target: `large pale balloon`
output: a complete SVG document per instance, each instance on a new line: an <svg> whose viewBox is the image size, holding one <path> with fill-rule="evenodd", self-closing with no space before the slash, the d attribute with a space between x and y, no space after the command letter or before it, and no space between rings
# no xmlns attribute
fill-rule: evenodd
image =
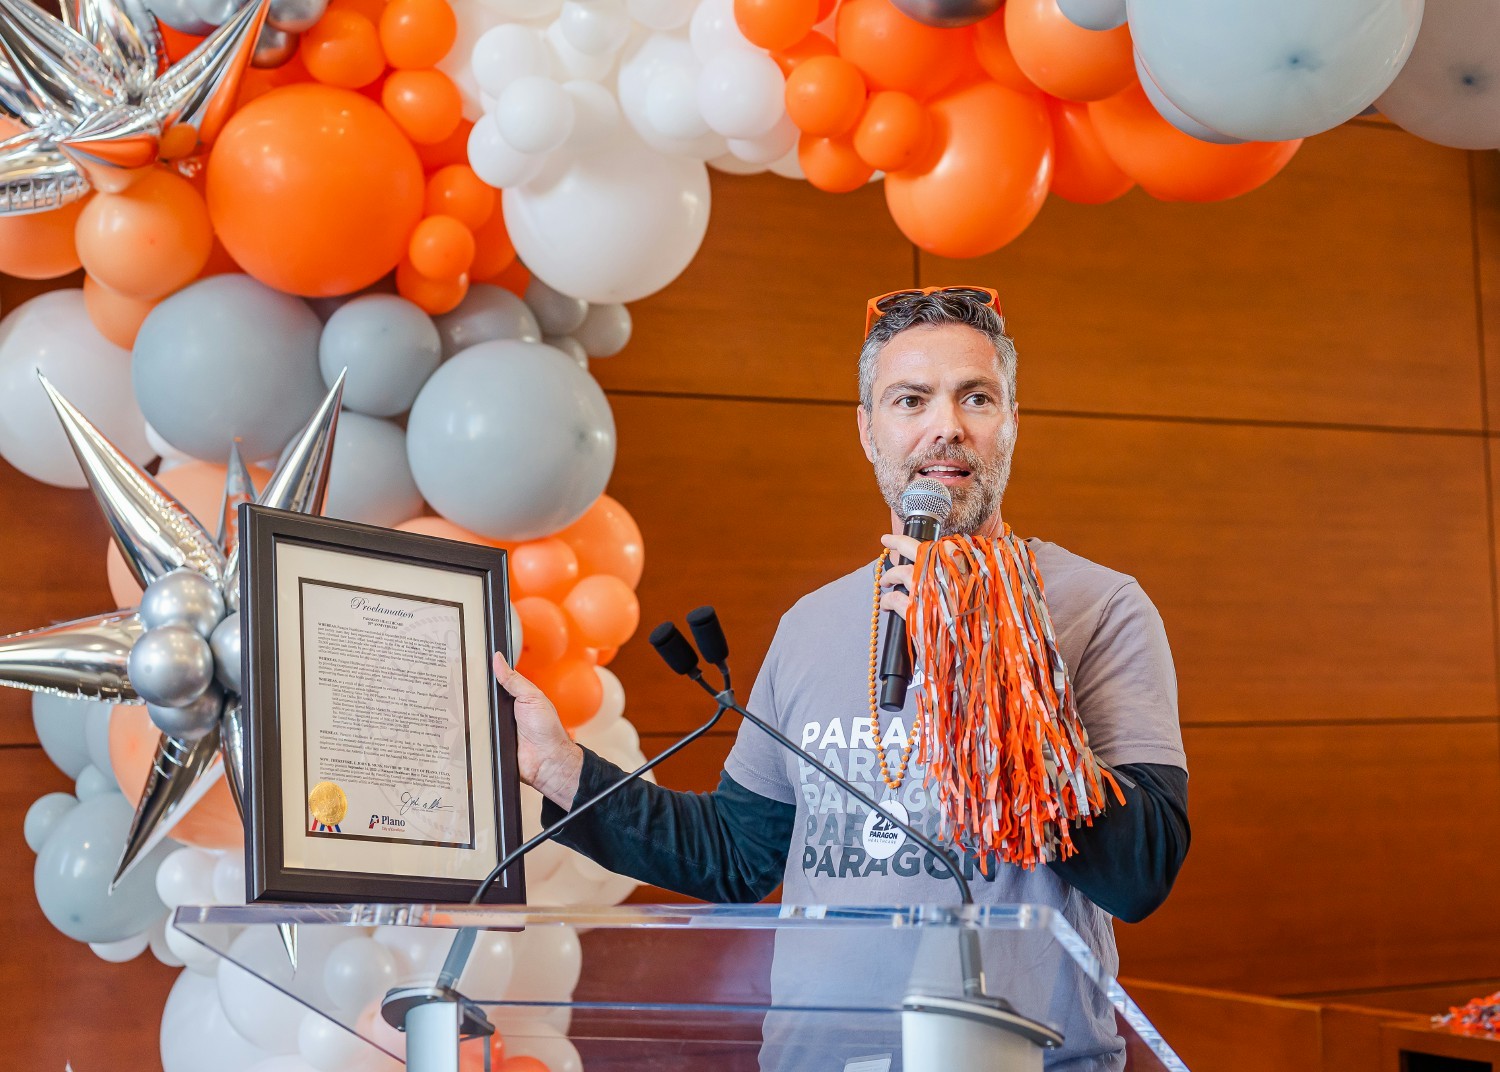
<svg viewBox="0 0 1500 1072"><path fill-rule="evenodd" d="M554 289L592 303L618 303L639 300L667 286L687 267L701 245L709 218L710 194L706 168L700 161L665 157L626 132L609 143L583 155L570 165L542 176L523 188L503 191L504 223L518 254L531 271Z"/></svg>
<svg viewBox="0 0 1500 1072"><path fill-rule="evenodd" d="M556 532L581 516L606 487L615 456L615 427L607 400L595 380L568 357L543 344L497 340L472 347L441 365L422 389L408 418L407 449L417 486L428 503L455 524L493 539L526 540Z"/></svg>
<svg viewBox="0 0 1500 1072"><path fill-rule="evenodd" d="M621 110L636 133L659 153L708 160L726 152L725 138L710 129L698 106L697 91L700 63L686 34L661 32L643 35L626 47L621 58L617 87Z"/></svg>
<svg viewBox="0 0 1500 1072"><path fill-rule="evenodd" d="M1490 0L1428 0L1418 39L1405 66L1391 87L1375 102L1378 109L1399 126L1428 141L1464 149L1500 149L1500 5Z"/></svg>
<svg viewBox="0 0 1500 1072"><path fill-rule="evenodd" d="M1162 93L1190 117L1210 129L1245 140L1276 141L1300 138L1327 130L1357 115L1389 87L1410 53L1422 18L1423 0L1128 0L1129 25L1136 50Z"/></svg>

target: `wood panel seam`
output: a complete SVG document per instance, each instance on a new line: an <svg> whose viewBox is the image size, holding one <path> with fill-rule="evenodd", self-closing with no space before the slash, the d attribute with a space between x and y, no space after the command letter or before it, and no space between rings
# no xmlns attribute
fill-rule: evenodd
<svg viewBox="0 0 1500 1072"><path fill-rule="evenodd" d="M1475 326L1478 360L1480 422L1486 437L1490 436L1490 403L1488 387L1482 256L1476 154L1472 151L1466 154L1466 169L1470 206L1472 276L1474 288ZM1497 701L1500 700L1500 566L1497 561L1494 488L1492 451L1487 441L1482 448L1483 474L1488 535L1490 595L1492 615L1492 633Z"/></svg>

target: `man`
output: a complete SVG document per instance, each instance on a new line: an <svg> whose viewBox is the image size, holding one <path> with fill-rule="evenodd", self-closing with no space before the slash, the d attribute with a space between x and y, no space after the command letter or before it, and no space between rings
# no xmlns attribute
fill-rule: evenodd
<svg viewBox="0 0 1500 1072"><path fill-rule="evenodd" d="M1028 871L994 862L967 868L979 903L1040 903L1057 908L1113 974L1118 964L1109 916L1140 921L1165 899L1187 850L1186 766L1177 719L1175 678L1165 632L1155 608L1134 580L1037 539L1031 539L1054 627L1095 756L1115 770L1127 799L1074 834L1078 855ZM641 783L569 831L565 841L610 869L710 901L757 901L783 883L783 902L796 904L910 904L955 901L954 888L942 865L870 819L868 810L752 726L743 724L714 794L684 794ZM933 288L874 299L859 368L858 434L892 516L892 531L881 543L910 562L917 543L901 534L898 496L919 475L942 481L954 501L944 532L994 537L1002 531L1001 506L1017 435L1016 356L991 292L976 288ZM747 706L879 799L896 802L919 828L938 833L915 749L905 771L901 761L916 709L912 695L900 716L882 717L877 741L870 720L869 679L874 562L804 597L783 617ZM496 677L516 700L521 777L545 796L544 824L620 776L614 767L570 742L547 699L496 656ZM880 606L905 615L910 565L885 570Z"/></svg>

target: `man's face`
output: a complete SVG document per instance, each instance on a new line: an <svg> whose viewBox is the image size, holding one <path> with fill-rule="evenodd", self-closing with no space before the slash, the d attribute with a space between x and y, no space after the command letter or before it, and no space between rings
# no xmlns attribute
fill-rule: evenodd
<svg viewBox="0 0 1500 1072"><path fill-rule="evenodd" d="M998 509L1008 480L1017 431L1016 409L1008 393L993 346L984 335L964 325L947 324L912 328L894 336L881 351L877 365L870 413L858 406L857 417L862 445L874 468L883 498L899 516L899 497L909 483L920 476L937 479L948 487L954 507L943 532L973 535Z"/></svg>

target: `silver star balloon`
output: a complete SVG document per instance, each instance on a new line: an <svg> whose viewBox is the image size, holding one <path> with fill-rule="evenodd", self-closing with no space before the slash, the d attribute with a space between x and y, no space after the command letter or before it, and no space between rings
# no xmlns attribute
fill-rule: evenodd
<svg viewBox="0 0 1500 1072"><path fill-rule="evenodd" d="M178 727L160 735L112 886L169 833L174 824L223 776L242 810L245 730L239 698L238 527L224 522L239 503L253 496L258 503L311 514L322 511L343 386L342 375L280 460L265 489L256 495L246 466L233 444L216 540L178 499L127 458L43 376L42 382L126 563L145 590L140 608L123 610L0 638L0 684L84 698L123 701L145 700L156 724ZM198 678L184 690L185 675L173 663L174 653L188 652Z"/></svg>
<svg viewBox="0 0 1500 1072"><path fill-rule="evenodd" d="M191 137L174 137L174 155L213 141L232 111L244 70L250 64L271 0L253 0L236 11L178 63L162 71L163 49L156 21L138 0L64 0L64 20L57 19L26 0L0 0L0 113L26 126L23 136L0 143L0 216L45 211L76 201L94 187L109 191L121 189L157 160L162 137L175 126L190 129Z"/></svg>

